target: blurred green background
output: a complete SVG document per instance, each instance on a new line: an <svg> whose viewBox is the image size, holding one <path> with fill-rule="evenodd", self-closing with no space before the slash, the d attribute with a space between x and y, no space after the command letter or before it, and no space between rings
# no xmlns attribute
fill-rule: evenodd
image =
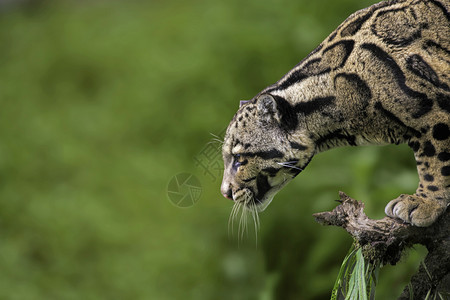
<svg viewBox="0 0 450 300"><path fill-rule="evenodd" d="M278 195L268 209L260 215L261 225L257 245L252 228L243 242L228 234L227 225L232 203L220 196L217 169L209 168L213 177L195 163L195 158L205 158L203 151L212 145L213 153L220 144L210 142L225 129L242 99L248 99L277 80L311 51L352 12L375 3L367 0L281 0L227 0L153 1L1 1L0 9L0 299L328 299L340 265L352 241L342 229L322 227L313 220L312 213L335 208L339 189L364 202L369 216L381 219L386 203L400 194L414 191L417 184L414 159L407 146L343 148L318 155L304 172ZM396 266L382 268L377 295L379 299L395 299L418 264L424 250L418 248ZM202 193L197 203L190 208L179 208L168 200L168 185L171 179L182 171L194 174L200 182Z"/></svg>

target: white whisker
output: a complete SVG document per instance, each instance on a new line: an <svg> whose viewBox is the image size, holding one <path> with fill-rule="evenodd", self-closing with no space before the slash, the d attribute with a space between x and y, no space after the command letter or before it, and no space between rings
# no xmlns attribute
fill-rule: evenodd
<svg viewBox="0 0 450 300"><path fill-rule="evenodd" d="M245 215L246 217L246 211L244 205L241 205L242 209L240 218L239 222L238 231L238 243L243 240L246 224L246 220Z"/></svg>
<svg viewBox="0 0 450 300"><path fill-rule="evenodd" d="M260 221L259 216L256 205L255 206L254 208L256 220L256 225L258 229L259 232L260 225Z"/></svg>
<svg viewBox="0 0 450 300"><path fill-rule="evenodd" d="M257 205L252 195L244 194L241 199L235 202L231 210L228 222L228 236L234 235L234 223L238 222L237 230L238 246L244 239L244 237L248 237L249 233L249 223L251 218L255 232L256 247L258 243L258 232L260 228L260 221L258 213Z"/></svg>
<svg viewBox="0 0 450 300"><path fill-rule="evenodd" d="M221 137L212 133L209 134L213 136L213 141L220 142L218 143L222 144L224 143L223 138L224 137Z"/></svg>
<svg viewBox="0 0 450 300"><path fill-rule="evenodd" d="M253 203L251 209L254 224L255 234L255 238L256 246L257 248L258 240L259 223L259 217L255 203L254 205Z"/></svg>
<svg viewBox="0 0 450 300"><path fill-rule="evenodd" d="M213 145L213 146L217 145L216 148L217 151L220 152L221 152L221 150L223 143L222 141L212 140L213 141L209 141L207 144L209 147L209 145Z"/></svg>
<svg viewBox="0 0 450 300"><path fill-rule="evenodd" d="M237 202L236 204L236 208L234 212L233 218L233 224L234 224L234 222L236 222L237 217L239 213L239 211L242 207L241 203ZM234 235L234 230L232 227L233 233ZM233 225L231 225L233 226L235 226Z"/></svg>
<svg viewBox="0 0 450 300"><path fill-rule="evenodd" d="M287 161L289 162L278 162L277 164L281 165L281 166L294 169L298 170L303 171L303 169L295 165L292 165L298 162L294 161L289 161L291 162Z"/></svg>
<svg viewBox="0 0 450 300"><path fill-rule="evenodd" d="M239 204L238 202L234 202L229 218L228 223L228 234L230 237L230 231L232 236L234 232L233 226L234 228L233 224L234 225L236 210L237 212Z"/></svg>

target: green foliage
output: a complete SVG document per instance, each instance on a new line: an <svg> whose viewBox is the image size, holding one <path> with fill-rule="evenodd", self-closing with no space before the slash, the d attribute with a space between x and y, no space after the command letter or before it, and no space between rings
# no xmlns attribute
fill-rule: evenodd
<svg viewBox="0 0 450 300"><path fill-rule="evenodd" d="M349 14L374 2L357 0L283 1L194 0L137 1L21 1L29 4L2 6L0 18L0 242L0 299L323 299L328 297L339 265L351 240L341 229L320 227L310 216L315 212L333 209L339 189L365 202L368 215L382 218L384 205L401 193L413 192L418 183L413 156L407 146L342 148L318 155L298 178L278 194L268 209L260 215L261 225L257 249L251 232L247 244L228 237L227 224L233 203L219 195L220 178L210 178L193 160L211 140L211 133L218 134L226 127L238 106L239 100L251 98L263 88L277 80L311 51ZM197 204L189 208L177 208L167 198L167 186L172 177L181 172L195 173L202 185L202 195ZM396 298L421 259L413 253L408 260L380 275L376 293L381 299Z"/></svg>
<svg viewBox="0 0 450 300"><path fill-rule="evenodd" d="M380 267L380 263L367 261L362 254L362 248L353 245L344 260L333 288L331 299L334 300L343 298L346 300L371 300L375 299L375 291Z"/></svg>

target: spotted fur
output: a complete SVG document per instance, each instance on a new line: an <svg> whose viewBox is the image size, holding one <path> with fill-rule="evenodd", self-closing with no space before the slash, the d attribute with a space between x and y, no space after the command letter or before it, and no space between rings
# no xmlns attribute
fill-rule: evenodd
<svg viewBox="0 0 450 300"><path fill-rule="evenodd" d="M266 88L248 102L243 102L227 129L223 147L223 156L225 169L221 190L224 196L249 207L265 208L277 192L305 168L315 154L339 146L353 146L373 144L392 144L407 143L414 152L420 181L416 193L412 195L401 195L386 206L387 215L398 218L417 226L427 226L433 223L446 209L450 202L450 17L448 0L396 0L382 2L354 13L331 34L309 55L276 83Z"/></svg>

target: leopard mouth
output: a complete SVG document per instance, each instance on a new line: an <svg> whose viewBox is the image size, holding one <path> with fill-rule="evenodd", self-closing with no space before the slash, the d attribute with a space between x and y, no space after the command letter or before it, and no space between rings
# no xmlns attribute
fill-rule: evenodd
<svg viewBox="0 0 450 300"><path fill-rule="evenodd" d="M243 204L245 208L249 211L254 211L261 212L265 210L272 201L275 195L279 191L274 189L266 193L263 198L255 198L253 192L249 189L243 189L236 194L234 198L234 202Z"/></svg>

